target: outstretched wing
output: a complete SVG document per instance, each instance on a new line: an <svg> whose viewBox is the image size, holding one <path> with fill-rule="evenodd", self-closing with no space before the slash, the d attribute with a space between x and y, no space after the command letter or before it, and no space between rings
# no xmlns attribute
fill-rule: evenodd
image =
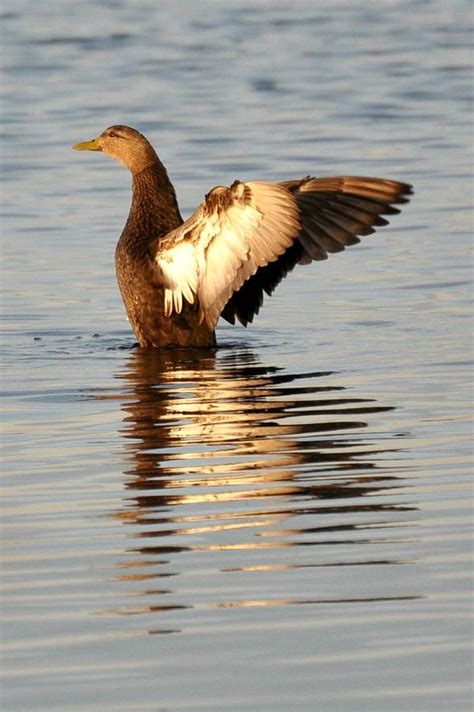
<svg viewBox="0 0 474 712"><path fill-rule="evenodd" d="M197 304L202 316L211 328L215 327L225 305L233 294L260 268L274 261L290 247L298 235L301 227L297 206L290 192L284 186L255 182L245 183L235 182L230 188L220 187L214 188L206 197L192 217L158 244L155 259L164 288L165 300L165 316L181 312L184 299L191 304Z"/></svg>
<svg viewBox="0 0 474 712"><path fill-rule="evenodd" d="M194 214L182 225L157 243L153 256L157 266L158 278L164 285L165 314L180 313L185 300L200 310L202 317L213 329L221 315L233 324L237 317L244 325L251 321L261 306L264 292L270 294L281 280L298 263L304 264L327 258L328 253L341 251L347 246L359 242L358 236L372 233L375 226L388 224L382 216L399 212L393 205L406 202L412 188L406 184L380 179L355 177L311 178L274 184L255 182L244 183L236 182L229 188L217 187L210 192Z"/></svg>
<svg viewBox="0 0 474 712"><path fill-rule="evenodd" d="M302 226L300 233L289 249L275 261L260 269L234 294L226 305L221 316L233 324L236 318L245 325L252 321L262 305L265 293L270 296L283 278L298 264L306 264L314 260L326 260L329 253L335 253L360 242L359 237L373 233L376 227L387 225L389 221L382 216L400 213L393 205L407 203L413 187L405 183L366 177L343 176L323 178L307 178L279 183L292 194L297 205Z"/></svg>

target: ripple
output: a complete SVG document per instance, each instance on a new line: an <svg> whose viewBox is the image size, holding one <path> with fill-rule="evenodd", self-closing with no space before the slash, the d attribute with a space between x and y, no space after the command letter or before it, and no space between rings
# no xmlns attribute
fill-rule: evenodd
<svg viewBox="0 0 474 712"><path fill-rule="evenodd" d="M402 530L415 506L406 503L384 502L384 493L398 478L392 469L375 463L383 453L394 453L398 448L396 437L390 442L367 434L368 419L393 410L393 406L377 404L373 399L349 395L346 389L333 381L331 372L312 371L295 373L261 365L251 351L244 350L197 353L170 352L163 354L149 349L132 352L118 378L121 385L123 421L121 434L126 462L123 506L112 515L129 529L128 539L141 544L127 547L128 562L121 561L117 580L138 582L167 572L174 561L173 587L162 594L172 602L181 586L180 556L192 556L204 561L216 577L244 573L258 575L331 566L409 564L408 559L395 554L396 544L410 541ZM327 546L346 551L346 557L330 562L302 561L297 550L316 551ZM134 615L166 610L160 606L131 606ZM383 560L374 551L389 544L394 549L391 557ZM265 600L250 604L245 596L233 601L231 606L265 605ZM231 556L236 564L218 563L220 555ZM220 599L209 599L207 606L226 606ZM361 546L368 547L371 553L360 559ZM272 553L271 563L254 559ZM277 605L291 604L300 600L284 598ZM156 592L140 591L140 596L156 597ZM191 597L185 605L195 608L198 603ZM402 600L411 600L412 595L400 594Z"/></svg>

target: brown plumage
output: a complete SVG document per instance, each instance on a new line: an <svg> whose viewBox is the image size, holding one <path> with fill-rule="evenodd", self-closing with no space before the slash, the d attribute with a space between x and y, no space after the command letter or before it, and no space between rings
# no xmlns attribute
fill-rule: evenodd
<svg viewBox="0 0 474 712"><path fill-rule="evenodd" d="M180 215L175 192L165 168L147 139L133 128L113 125L92 141L74 145L75 149L102 151L124 164L133 174L133 195L129 216L116 248L116 268L119 285L130 322L141 346L170 347L211 347L215 345L215 328L220 315L232 324L237 320L247 326L262 306L264 294L270 295L278 284L296 265L327 259L329 253L341 251L388 222L383 216L398 213L394 205L407 202L412 190L410 185L383 179L363 177L304 178L275 184L260 182L235 182L229 187L219 186L211 190L193 215L185 223Z"/></svg>

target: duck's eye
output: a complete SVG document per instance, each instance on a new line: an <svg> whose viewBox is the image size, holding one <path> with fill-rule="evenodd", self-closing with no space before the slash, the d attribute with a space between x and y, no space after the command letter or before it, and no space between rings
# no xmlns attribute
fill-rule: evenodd
<svg viewBox="0 0 474 712"><path fill-rule="evenodd" d="M112 131L107 135L112 138L116 138L117 136L118 135L114 132Z"/></svg>

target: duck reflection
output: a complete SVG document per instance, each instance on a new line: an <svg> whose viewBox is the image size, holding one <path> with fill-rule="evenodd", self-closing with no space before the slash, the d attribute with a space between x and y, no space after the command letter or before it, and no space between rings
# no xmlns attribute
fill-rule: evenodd
<svg viewBox="0 0 474 712"><path fill-rule="evenodd" d="M239 349L215 352L134 350L119 377L123 383L124 437L127 463L124 508L116 516L133 527L130 533L139 545L128 549L131 560L121 564L120 579L140 581L182 574L168 569L179 552L221 553L217 566L220 572L281 570L307 564L284 561L267 562L264 553L256 563L254 554L263 550L343 542L347 544L351 532L357 532L357 544L363 541L359 533L370 511L370 528L378 526L373 513L380 515L382 524L390 511L401 511L400 505L382 503L380 499L366 500L396 477L377 467L374 460L385 450L364 438L367 415L391 410L366 399L349 396L343 387L331 383L331 372L286 373L280 369L262 366L250 351ZM182 604L140 606L121 610L125 614L169 610ZM171 593L167 588L142 591L147 596ZM371 531L366 541L374 540Z"/></svg>

